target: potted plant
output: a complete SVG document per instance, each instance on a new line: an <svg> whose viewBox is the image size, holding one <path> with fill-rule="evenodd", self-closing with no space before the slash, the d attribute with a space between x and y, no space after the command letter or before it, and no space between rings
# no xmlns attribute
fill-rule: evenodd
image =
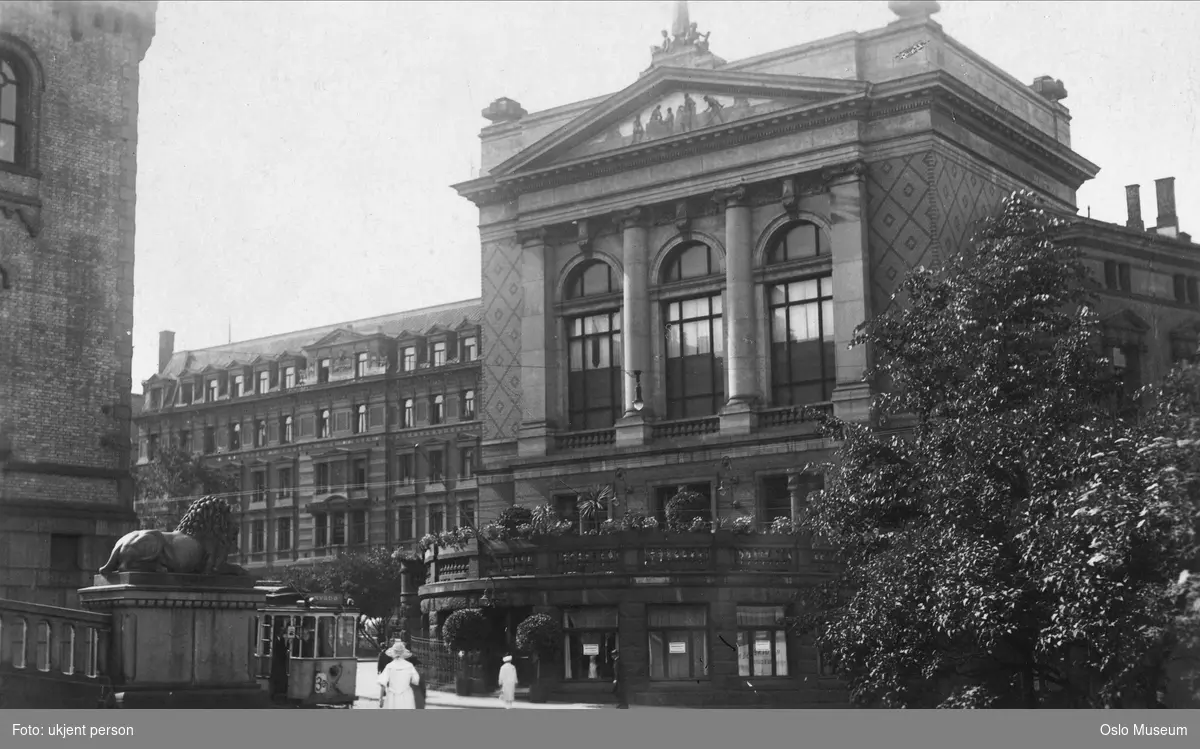
<svg viewBox="0 0 1200 749"><path fill-rule="evenodd" d="M455 611L448 616L442 631L444 639L451 648L461 654L455 679L456 695L465 696L471 694L471 681L466 669L466 654L476 654L490 638L490 624L483 611L477 608L463 608Z"/></svg>
<svg viewBox="0 0 1200 749"><path fill-rule="evenodd" d="M534 613L522 621L516 629L516 645L519 650L530 654L535 662L536 673L535 682L531 689L531 702L545 702L549 692L549 684L543 680L542 665L543 660L552 662L562 640L562 630L557 620L546 613Z"/></svg>

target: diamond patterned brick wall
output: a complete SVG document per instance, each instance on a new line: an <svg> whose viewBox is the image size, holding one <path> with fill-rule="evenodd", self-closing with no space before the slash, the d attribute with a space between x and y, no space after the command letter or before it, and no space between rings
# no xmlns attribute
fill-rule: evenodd
<svg viewBox="0 0 1200 749"><path fill-rule="evenodd" d="M979 220L989 215L1017 184L996 174L985 174L985 169L968 167L960 161L933 150L891 158L870 164L868 169L869 219L869 243L871 263L872 308L877 314L890 307L890 298L910 269L920 266L936 266L968 240Z"/></svg>
<svg viewBox="0 0 1200 749"><path fill-rule="evenodd" d="M482 295L483 311L481 323L482 387L483 439L488 440L515 439L521 421L520 318L523 295L520 276L521 247L513 238L484 244L482 254Z"/></svg>

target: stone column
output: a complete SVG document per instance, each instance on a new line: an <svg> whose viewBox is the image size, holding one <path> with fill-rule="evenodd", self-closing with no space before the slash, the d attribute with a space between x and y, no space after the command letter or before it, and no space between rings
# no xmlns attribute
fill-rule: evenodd
<svg viewBox="0 0 1200 749"><path fill-rule="evenodd" d="M520 369L522 419L518 439L518 455L523 456L545 455L549 449L552 429L547 410L548 377L552 359L549 343L549 335L554 329L551 284L547 282L547 265L553 249L547 246L545 229L539 228L518 233L518 241L523 246L520 258L520 275L523 293L521 313Z"/></svg>
<svg viewBox="0 0 1200 749"><path fill-rule="evenodd" d="M855 163L837 171L829 181L833 278L836 381L833 397L835 416L850 421L866 421L870 416L871 388L862 379L869 362L870 352L863 347L848 348L855 328L870 317L870 303L867 213L868 199L865 178L865 164Z"/></svg>
<svg viewBox="0 0 1200 749"><path fill-rule="evenodd" d="M751 212L745 187L739 187L716 193L715 199L724 205L726 229L726 288L724 314L727 403L721 414L721 432L731 434L747 434L754 430L754 407L759 400L757 370L757 318L754 305L753 242Z"/></svg>
<svg viewBox="0 0 1200 749"><path fill-rule="evenodd" d="M617 217L623 236L622 262L623 266L622 348L623 360L623 417L617 422L616 437L618 445L624 446L644 444L648 438L647 418L653 411L653 378L651 370L650 335L651 323L648 270L649 244L649 228L647 212L640 207L620 212ZM639 412L633 408L637 381L634 371L641 371L643 409Z"/></svg>

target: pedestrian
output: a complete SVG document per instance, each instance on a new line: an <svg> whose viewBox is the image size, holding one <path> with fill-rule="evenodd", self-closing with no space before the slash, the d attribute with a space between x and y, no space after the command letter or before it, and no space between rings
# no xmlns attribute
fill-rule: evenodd
<svg viewBox="0 0 1200 749"><path fill-rule="evenodd" d="M382 689L380 701L380 709L416 709L415 687L421 684L421 677L409 660L411 654L405 646L402 640L397 639L386 652L392 659L378 676L378 683Z"/></svg>
<svg viewBox="0 0 1200 749"><path fill-rule="evenodd" d="M513 658L511 655L505 655L499 673L499 683L502 699L506 709L512 709L515 698L515 692L517 684L517 672L515 667L512 662Z"/></svg>
<svg viewBox="0 0 1200 749"><path fill-rule="evenodd" d="M621 665L619 650L615 649L611 651L614 677L613 686L613 691L617 701L617 709L628 709L628 703L625 690L625 683L622 664Z"/></svg>
<svg viewBox="0 0 1200 749"><path fill-rule="evenodd" d="M416 709L426 709L426 684L423 676L421 676L422 663L414 654L408 658L410 664L414 667L418 675L418 684L413 685L414 703Z"/></svg>

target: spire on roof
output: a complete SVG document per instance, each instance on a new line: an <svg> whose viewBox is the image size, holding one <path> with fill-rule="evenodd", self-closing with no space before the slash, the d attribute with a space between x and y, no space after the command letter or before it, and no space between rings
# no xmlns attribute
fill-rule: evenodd
<svg viewBox="0 0 1200 749"><path fill-rule="evenodd" d="M678 0L675 4L674 20L671 33L674 38L686 38L690 28L688 8L688 3L684 0Z"/></svg>

